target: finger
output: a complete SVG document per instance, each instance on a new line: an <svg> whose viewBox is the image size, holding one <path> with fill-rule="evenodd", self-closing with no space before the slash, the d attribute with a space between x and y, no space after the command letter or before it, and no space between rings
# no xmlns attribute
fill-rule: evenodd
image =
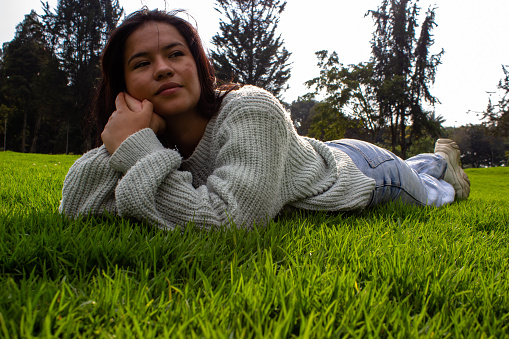
<svg viewBox="0 0 509 339"><path fill-rule="evenodd" d="M124 93L122 92L120 92L117 96L115 100L115 104L117 111L120 110L124 110L129 109L126 102Z"/></svg>
<svg viewBox="0 0 509 339"><path fill-rule="evenodd" d="M124 95L126 103L129 109L134 112L139 112L142 110L142 106L141 102L130 95L129 93L125 92L124 91Z"/></svg>
<svg viewBox="0 0 509 339"><path fill-rule="evenodd" d="M141 102L141 110L143 113L150 114L148 113L152 114L153 112L153 104L148 100L143 100L143 102Z"/></svg>

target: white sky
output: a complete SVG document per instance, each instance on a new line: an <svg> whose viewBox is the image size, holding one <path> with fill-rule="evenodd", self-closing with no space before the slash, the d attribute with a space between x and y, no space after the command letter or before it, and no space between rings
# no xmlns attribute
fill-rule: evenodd
<svg viewBox="0 0 509 339"><path fill-rule="evenodd" d="M432 92L442 103L436 107L436 113L445 117L445 126L456 126L472 123L480 123L475 113L466 114L468 110L480 112L486 108L489 96L488 92L495 92L497 84L503 75L501 64L509 65L509 0L465 0L461 1L443 0L421 0L419 4L423 12L432 4L437 4L434 54L444 47L445 53L437 72L437 77ZM283 97L289 103L308 92L303 83L317 76L319 72L315 52L321 50L336 50L343 65L354 64L369 60L371 35L373 31L373 20L363 15L369 10L377 8L382 0L287 0L288 4L282 15L279 27L287 49L291 52L292 74L290 81L290 88ZM197 22L199 32L203 41L211 47L209 42L219 27L219 14L213 9L215 0L119 0L126 13L130 13L145 5L152 9L171 9L178 8L187 9ZM42 7L39 0L0 0L0 43L7 42L13 39L16 26L32 8L42 15ZM494 102L498 101L499 94L495 93L492 97ZM50 5L55 6L58 0L48 0Z"/></svg>

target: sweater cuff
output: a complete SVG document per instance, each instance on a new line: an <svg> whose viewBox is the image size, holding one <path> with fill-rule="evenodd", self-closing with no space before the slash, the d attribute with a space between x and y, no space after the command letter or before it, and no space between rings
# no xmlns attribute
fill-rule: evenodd
<svg viewBox="0 0 509 339"><path fill-rule="evenodd" d="M148 155L166 149L159 141L151 128L145 128L131 135L125 140L121 144L113 154L110 159L109 162L110 167L117 171L124 173L124 174L141 159Z"/></svg>

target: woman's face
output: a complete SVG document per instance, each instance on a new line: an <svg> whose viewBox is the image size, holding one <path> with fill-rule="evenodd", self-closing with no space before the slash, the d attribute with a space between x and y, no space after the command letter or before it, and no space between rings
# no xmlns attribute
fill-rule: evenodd
<svg viewBox="0 0 509 339"><path fill-rule="evenodd" d="M156 22L148 22L132 33L126 41L124 56L124 70L127 92L139 101L146 99L152 102L155 113L166 119L182 115L198 114L197 107L200 96L201 90L195 61L184 38L173 25Z"/></svg>

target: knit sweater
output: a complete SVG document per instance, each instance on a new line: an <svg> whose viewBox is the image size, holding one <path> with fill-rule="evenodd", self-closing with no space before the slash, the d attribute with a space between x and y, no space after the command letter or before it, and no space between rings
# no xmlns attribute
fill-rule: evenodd
<svg viewBox="0 0 509 339"><path fill-rule="evenodd" d="M192 155L184 160L178 152L164 147L151 129L143 129L128 137L111 156L103 145L85 154L72 165L64 181L59 212L72 217L80 215L110 213L145 221L166 229L172 229L193 222L197 226L207 228L234 223L235 227L250 227L254 224L263 225L278 214L286 205L302 209L335 211L357 209L365 207L374 188L374 181L362 174L346 154L317 140L298 135L288 114L276 98L264 90L251 86L245 86L241 89L231 92L224 98L219 111L209 122L202 138Z"/></svg>

